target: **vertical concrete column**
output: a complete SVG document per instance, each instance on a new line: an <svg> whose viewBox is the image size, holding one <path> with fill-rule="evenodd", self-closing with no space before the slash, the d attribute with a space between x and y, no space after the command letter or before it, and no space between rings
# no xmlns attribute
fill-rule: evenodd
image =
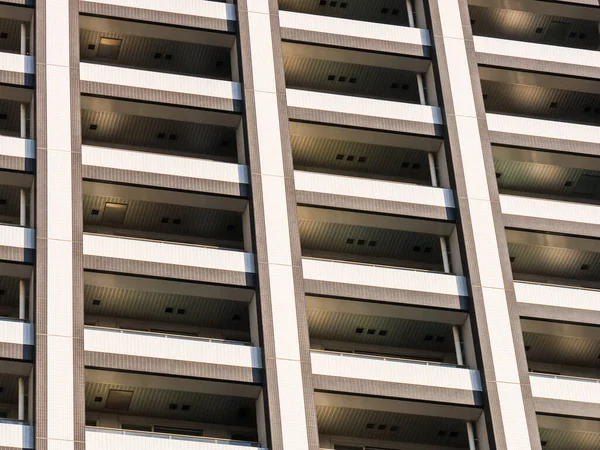
<svg viewBox="0 0 600 450"><path fill-rule="evenodd" d="M260 341L263 349L265 378L265 409L268 446L274 450L315 450L319 448L313 387L299 236L286 98L277 0L238 0L239 37L238 43L245 102L245 149L251 185L251 211L258 282L258 299L257 306L260 325Z"/></svg>
<svg viewBox="0 0 600 450"><path fill-rule="evenodd" d="M432 32L437 81L445 114L445 144L455 192L460 240L460 247L470 287L474 332L478 338L476 348L486 398L485 411L490 447L497 449L541 449L539 435L531 391L506 241L493 165L493 161L469 17L467 0L430 0L428 4L429 24Z"/></svg>
<svg viewBox="0 0 600 450"><path fill-rule="evenodd" d="M27 53L27 33L26 24L21 22L20 27L20 54L22 55L26 55Z"/></svg>
<svg viewBox="0 0 600 450"><path fill-rule="evenodd" d="M27 226L27 193L25 189L21 187L20 192L20 208L19 206L20 218L19 225L23 227Z"/></svg>
<svg viewBox="0 0 600 450"><path fill-rule="evenodd" d="M25 398L26 394L25 391L26 387L25 384L25 380L23 377L19 377L18 380L18 421L25 421L26 417L25 412Z"/></svg>
<svg viewBox="0 0 600 450"><path fill-rule="evenodd" d="M27 281L23 279L19 280L19 319L22 320L26 320L26 285Z"/></svg>
<svg viewBox="0 0 600 450"><path fill-rule="evenodd" d="M35 292L36 298L35 433L37 449L83 450L85 446L85 416L83 342L83 284L81 142L79 83L79 2L75 0L37 0L35 12L36 34L36 205L36 257Z"/></svg>

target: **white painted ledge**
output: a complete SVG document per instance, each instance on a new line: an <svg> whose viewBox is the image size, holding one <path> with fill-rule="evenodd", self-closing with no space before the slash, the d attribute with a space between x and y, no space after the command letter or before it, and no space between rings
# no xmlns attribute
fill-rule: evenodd
<svg viewBox="0 0 600 450"><path fill-rule="evenodd" d="M353 197L366 198L386 201L410 203L447 208L454 208L454 201L452 190L397 182L377 180L365 178L343 176L298 170L294 172L296 190L301 191L314 192Z"/></svg>
<svg viewBox="0 0 600 450"><path fill-rule="evenodd" d="M236 82L203 78L191 76L135 69L99 64L86 63L82 62L80 66L80 77L82 81L87 81L131 87L196 95L200 95L233 100L242 100L242 89L240 83Z"/></svg>
<svg viewBox="0 0 600 450"><path fill-rule="evenodd" d="M202 0L85 0L94 3L100 3L110 5L158 11L171 13L188 15L227 20L233 21L236 20L236 9L234 4Z"/></svg>
<svg viewBox="0 0 600 450"><path fill-rule="evenodd" d="M243 165L213 161L204 159L174 156L138 151L83 145L82 150L82 159L83 165L140 172L144 172L192 178L208 179L212 180L242 184L248 184L248 174L247 167Z"/></svg>
<svg viewBox="0 0 600 450"><path fill-rule="evenodd" d="M237 272L254 273L254 258L253 254L240 251L191 245L110 236L89 234L83 233L83 251L84 255L131 260L205 268Z"/></svg>
<svg viewBox="0 0 600 450"><path fill-rule="evenodd" d="M356 20L344 19L312 14L307 14L288 11L279 11L280 27L285 28L347 36L424 46L430 46L431 44L428 30L399 26L389 25Z"/></svg>
<svg viewBox="0 0 600 450"><path fill-rule="evenodd" d="M591 67L596 68L600 67L600 52L591 50L564 47L553 45L548 45L511 40L494 38L479 36L474 36L474 44L476 52L509 57L529 59L539 61Z"/></svg>
<svg viewBox="0 0 600 450"><path fill-rule="evenodd" d="M0 318L0 342L5 343L25 345L34 345L34 328L31 323L15 319Z"/></svg>
<svg viewBox="0 0 600 450"><path fill-rule="evenodd" d="M600 380L540 374L530 374L530 381L533 397L576 402L600 404Z"/></svg>
<svg viewBox="0 0 600 450"><path fill-rule="evenodd" d="M0 246L14 247L18 248L31 249L35 249L35 230L30 228L8 225L4 225L0 224Z"/></svg>
<svg viewBox="0 0 600 450"><path fill-rule="evenodd" d="M313 374L320 375L359 379L370 381L388 382L453 389L472 391L482 391L479 372L475 370L433 363L419 362L388 358L382 358L333 352L311 351L311 362Z"/></svg>
<svg viewBox="0 0 600 450"><path fill-rule="evenodd" d="M440 108L432 106L351 96L294 89L287 89L286 93L289 107L293 107L339 113L398 120L431 124L442 124L443 121Z"/></svg>
<svg viewBox="0 0 600 450"><path fill-rule="evenodd" d="M259 347L220 340L205 339L172 335L124 330L93 327L86 327L84 331L85 350L88 351L145 357L201 363L205 363L250 368L262 368L261 352Z"/></svg>
<svg viewBox="0 0 600 450"><path fill-rule="evenodd" d="M517 303L557 307L572 308L593 311L600 311L600 290L587 289L583 288L550 285L520 282L515 282L514 285Z"/></svg>
<svg viewBox="0 0 600 450"><path fill-rule="evenodd" d="M34 159L36 154L36 144L35 140L6 136L0 136L0 155L14 157Z"/></svg>
<svg viewBox="0 0 600 450"><path fill-rule="evenodd" d="M500 195L500 200L502 212L504 214L519 216L580 223L585 224L600 224L600 206L595 205L553 200L511 195Z"/></svg>
<svg viewBox="0 0 600 450"><path fill-rule="evenodd" d="M4 420L0 420L0 447L7 448L13 448L34 449L34 427L17 421Z"/></svg>
<svg viewBox="0 0 600 450"><path fill-rule="evenodd" d="M31 74L35 74L35 58L32 56L4 52L0 52L0 70L20 73Z"/></svg>
<svg viewBox="0 0 600 450"><path fill-rule="evenodd" d="M587 143L600 144L600 127L594 126L555 121L537 119L489 113L486 116L489 131L540 137L554 139L570 140Z"/></svg>
<svg viewBox="0 0 600 450"><path fill-rule="evenodd" d="M423 271L373 265L349 263L307 258L303 258L302 262L304 278L310 280L376 287L421 292L435 293L445 295L464 296L468 295L466 279L460 276Z"/></svg>
<svg viewBox="0 0 600 450"><path fill-rule="evenodd" d="M128 431L117 429L113 429L86 427L86 450L95 450L117 449L126 450L138 449L151 450L239 450L245 448L253 448L262 450L259 446L246 442L222 439L200 438L154 433Z"/></svg>

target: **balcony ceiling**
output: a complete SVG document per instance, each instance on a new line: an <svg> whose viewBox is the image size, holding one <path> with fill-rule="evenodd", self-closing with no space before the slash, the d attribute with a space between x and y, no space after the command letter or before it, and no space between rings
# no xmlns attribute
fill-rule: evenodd
<svg viewBox="0 0 600 450"><path fill-rule="evenodd" d="M482 80L482 91L484 95L486 111L490 113L495 113L531 117L539 119L581 123L592 125L600 125L600 115L596 110L600 105L600 95L569 90L553 89L538 86L522 84L511 84L494 81ZM589 111L583 110L589 107Z"/></svg>
<svg viewBox="0 0 600 450"><path fill-rule="evenodd" d="M279 0L279 8L282 10L350 19L358 19L366 21L398 25L408 26L408 21L406 5L403 0L371 0L367 2L363 1L347 0L336 1L326 0L323 6L319 0ZM341 6L346 3L346 7ZM383 11L387 8L387 12Z"/></svg>
<svg viewBox="0 0 600 450"><path fill-rule="evenodd" d="M255 400L248 398L161 389L155 389L128 385L91 382L86 382L85 390L86 410L136 416L150 417L220 424L244 426L255 426ZM105 404L110 390L132 391L133 395L128 409L122 410L113 410L105 409ZM181 405L190 405L189 411L181 411ZM170 404L175 404L179 406L177 410L168 409ZM245 417L240 417L239 411L243 408L246 412ZM171 381L176 383L175 379Z"/></svg>
<svg viewBox="0 0 600 450"><path fill-rule="evenodd" d="M529 42L540 43L595 50L600 43L600 38L596 22L569 18L542 15L515 10L472 6L468 6L474 35L478 35L506 39L520 40ZM583 33L584 37L580 38Z"/></svg>
<svg viewBox="0 0 600 450"><path fill-rule="evenodd" d="M580 450L597 450L600 446L600 433L595 433L576 431L540 428L540 437L542 442L548 442L543 448L546 450L571 450L575 449Z"/></svg>
<svg viewBox="0 0 600 450"><path fill-rule="evenodd" d="M0 276L0 307L17 307L19 300L19 285L20 281L19 278L13 277L4 276Z"/></svg>
<svg viewBox="0 0 600 450"><path fill-rule="evenodd" d="M465 423L461 420L409 414L335 407L327 406L317 406L317 416L319 432L328 435L413 443L456 448L468 448ZM379 425L385 425L385 430L378 430ZM459 434L454 437L450 437L451 432ZM374 428L367 428L367 424L373 424ZM395 431L390 430L392 426L399 428ZM445 435L440 434L445 431Z"/></svg>
<svg viewBox="0 0 600 450"><path fill-rule="evenodd" d="M529 347L527 354L528 361L552 364L557 364L595 368L600 368L600 361L598 357L600 354L600 340L579 337L559 336L554 335L525 332L524 337L525 346Z"/></svg>
<svg viewBox="0 0 600 450"><path fill-rule="evenodd" d="M18 376L16 375L0 373L0 387L3 388L0 394L0 404L9 404L16 405L18 402Z"/></svg>
<svg viewBox="0 0 600 450"><path fill-rule="evenodd" d="M351 173L356 176L409 180L417 183L431 185L427 155L425 151L372 144L329 139L321 137L302 136L292 134L291 142L295 167L315 169L335 173ZM359 162L360 157L365 158L365 162ZM342 155L344 159L337 159L337 155ZM352 156L352 161L347 160L347 156Z"/></svg>
<svg viewBox="0 0 600 450"><path fill-rule="evenodd" d="M299 57L284 56L284 68L287 88L302 89L348 95L394 100L419 104L419 97L416 76L413 72L362 65ZM340 81L339 76L345 77L345 81ZM329 80L329 76L334 76L336 80ZM355 79L354 83L349 82L351 78ZM395 84L395 89L391 86Z"/></svg>
<svg viewBox="0 0 600 450"><path fill-rule="evenodd" d="M125 289L108 286L84 285L85 310L86 314L91 315L126 318L137 320L194 325L200 327L216 328L245 331L249 329L248 309L247 304L241 302L190 296L177 294ZM185 309L185 314L165 314L165 308ZM100 305L93 305L93 300L100 300ZM240 316L239 320L231 320L235 315Z"/></svg>
<svg viewBox="0 0 600 450"><path fill-rule="evenodd" d="M6 185L0 184L0 200L6 200L6 204L0 204L0 223L3 222L3 218L13 217L18 222L19 217L20 213L20 188L16 186Z"/></svg>
<svg viewBox="0 0 600 450"><path fill-rule="evenodd" d="M197 208L146 201L130 200L125 198L84 195L83 200L83 220L85 226L98 226L140 231L171 234L182 237L185 242L185 236L190 236L225 241L242 245L242 229L241 216L234 212L202 208ZM106 203L126 204L127 208L123 223L106 223L104 217ZM180 224L173 223L174 220L180 220ZM168 223L162 223L163 219L168 219ZM95 215L94 211L99 211Z"/></svg>
<svg viewBox="0 0 600 450"><path fill-rule="evenodd" d="M346 224L316 221L308 219L299 219L299 230L303 250L351 255L357 255L361 261L369 261L369 258L384 258L413 261L424 266L436 266L441 265L441 255L439 237L435 235ZM354 239L354 244L346 243L348 239ZM364 245L358 245L358 240L364 240ZM375 246L370 246L369 242L374 242Z"/></svg>
<svg viewBox="0 0 600 450"><path fill-rule="evenodd" d="M544 246L528 245L510 243L509 237L509 255L513 257L512 268L516 279L523 279L520 274L538 275L549 278L553 277L589 281L597 281L600 277L600 253L583 251L575 249ZM588 266L587 270L581 270L584 264Z"/></svg>
<svg viewBox="0 0 600 450"><path fill-rule="evenodd" d="M591 170L528 162L503 160L494 160L496 173L501 175L497 180L500 191L507 191L527 193L536 193L564 197L566 201L570 198L574 201L597 202L600 191L595 195L584 196L578 185L578 181L583 174L595 177L600 181L600 172Z"/></svg>
<svg viewBox="0 0 600 450"><path fill-rule="evenodd" d="M171 154L180 154L186 156L196 156L200 155L214 159L236 162L237 156L235 129L211 125L114 113L109 111L83 109L82 114L82 136L84 143L94 143L111 147L142 147ZM160 133L165 134L163 138L158 137ZM169 139L170 135L175 135L175 139ZM91 125L96 125L94 130L90 129Z"/></svg>
<svg viewBox="0 0 600 450"><path fill-rule="evenodd" d="M82 29L80 33L80 55L81 61L122 66L145 70L160 71L220 79L231 79L230 54L229 49L221 47L158 39ZM120 49L116 58L106 58L98 57L101 38L121 39ZM165 55L170 55L170 59L165 58Z"/></svg>
<svg viewBox="0 0 600 450"><path fill-rule="evenodd" d="M439 352L454 352L452 332L451 326L447 324L387 317L354 314L314 309L308 309L308 316L310 338L315 339L397 347ZM375 334L368 335L367 329L376 330ZM362 333L356 333L356 328L364 328ZM385 330L385 336L379 335L380 330ZM425 336L432 336L430 340ZM437 340L443 338L442 342Z"/></svg>
<svg viewBox="0 0 600 450"><path fill-rule="evenodd" d="M20 21L2 18L0 20L0 33L6 33L6 38L0 38L0 52L20 53Z"/></svg>

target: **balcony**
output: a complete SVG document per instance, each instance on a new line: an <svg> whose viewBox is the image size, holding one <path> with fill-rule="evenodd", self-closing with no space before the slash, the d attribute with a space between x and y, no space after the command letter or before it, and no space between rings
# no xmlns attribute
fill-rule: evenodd
<svg viewBox="0 0 600 450"><path fill-rule="evenodd" d="M384 129L390 131L405 132L433 136L441 135L442 115L439 107L377 99L287 88L286 89L290 119L298 120L308 120L314 122L321 122L330 124Z"/></svg>
<svg viewBox="0 0 600 450"><path fill-rule="evenodd" d="M142 101L152 101L219 110L229 112L241 112L242 92L241 84L236 82L145 70L81 62L80 67L80 75L82 82L82 93L92 95L100 95Z"/></svg>
<svg viewBox="0 0 600 450"><path fill-rule="evenodd" d="M520 117L503 114L488 113L486 116L492 144L515 145L533 147L550 150L565 151L566 145L574 145L578 153L592 154L600 143L600 127L597 126L563 122L533 118Z"/></svg>
<svg viewBox="0 0 600 450"><path fill-rule="evenodd" d="M254 257L251 253L204 246L169 243L149 240L90 234L84 233L83 250L86 269L95 270L101 270L111 268L116 272L152 276L163 276L198 281L215 282L228 284L253 285L254 263Z"/></svg>
<svg viewBox="0 0 600 450"><path fill-rule="evenodd" d="M223 2L199 0L191 3L183 0L178 0L165 2L160 0L84 0L86 4L82 11L83 12L91 13L95 11L92 5L98 5L99 8L104 5L109 5L114 7L129 8L140 10L148 10L186 16L194 16L225 21L236 21L236 9L234 5ZM114 14L116 8L112 8Z"/></svg>
<svg viewBox="0 0 600 450"><path fill-rule="evenodd" d="M525 305L580 309L580 310L585 311L589 314L600 310L600 290L537 283L515 282L514 285L517 302Z"/></svg>
<svg viewBox="0 0 600 450"><path fill-rule="evenodd" d="M109 354L123 356L119 360L130 358L151 361L169 361L164 366L162 372L173 375L177 373L177 363L191 363L197 367L196 376L203 371L197 368L210 367L211 377L218 378L215 372L228 371L231 378L234 372L245 379L235 381L253 381L253 369L262 369L262 360L260 348L242 342L224 341L225 340L182 336L180 335L94 327L86 327L84 335L86 352ZM115 368L111 362L109 366ZM222 375L227 378L227 373Z"/></svg>
<svg viewBox="0 0 600 450"><path fill-rule="evenodd" d="M83 145L82 150L83 165L88 166L86 178L114 182L126 182L145 185L167 187L180 190L208 192L218 194L244 196L248 194L248 174L246 166L229 163L196 158L114 148Z"/></svg>
<svg viewBox="0 0 600 450"><path fill-rule="evenodd" d="M1 259L9 261L25 263L33 263L35 247L35 229L17 226L5 225L0 225L0 249Z"/></svg>
<svg viewBox="0 0 600 450"><path fill-rule="evenodd" d="M280 24L282 31L282 38L285 40L309 42L315 44L334 44L355 49L368 50L377 50L415 56L429 56L431 43L428 30L405 26L389 25L350 19L280 10L279 14Z"/></svg>
<svg viewBox="0 0 600 450"><path fill-rule="evenodd" d="M4 419L0 419L0 446L7 448L24 449L33 449L35 446L34 427L20 421L13 421Z"/></svg>
<svg viewBox="0 0 600 450"><path fill-rule="evenodd" d="M0 318L0 342L4 343L21 345L22 346L34 346L34 328L32 323L26 322L21 320L4 318Z"/></svg>
<svg viewBox="0 0 600 450"><path fill-rule="evenodd" d="M329 391L335 390L335 385L341 390L345 389L350 378L356 387L353 392L365 395L382 395L386 389L388 397L393 390L400 398L412 398L424 401L447 401L452 397L457 403L480 404L482 387L478 371L440 363L344 353L311 350L311 361L313 373L317 377L315 382L318 389Z"/></svg>
<svg viewBox="0 0 600 450"><path fill-rule="evenodd" d="M333 295L401 303L405 302L426 306L436 306L453 309L466 309L465 300L468 296L467 283L464 277L427 271L358 263L344 262L304 257L302 262L306 289L308 293L323 295Z"/></svg>
<svg viewBox="0 0 600 450"><path fill-rule="evenodd" d="M128 449L141 448L149 450L217 450L238 449L241 447L260 448L260 444L251 442L222 439L200 438L166 434L131 431L116 429L86 427L86 448L93 450L104 450L109 448Z"/></svg>
<svg viewBox="0 0 600 450"><path fill-rule="evenodd" d="M562 414L583 417L589 417L600 418L600 380L566 376L560 375L549 375L548 374L530 374L530 380L532 392L537 412L553 414Z"/></svg>
<svg viewBox="0 0 600 450"><path fill-rule="evenodd" d="M447 220L453 218L453 214L447 211L454 209L454 198L451 190L417 185L413 184L395 182L302 171L296 170L294 174L296 191L299 198L298 202L330 207L334 207L385 213L391 213L420 216L435 219Z"/></svg>
<svg viewBox="0 0 600 450"><path fill-rule="evenodd" d="M576 234L593 237L600 237L600 233L595 233L590 225L600 225L600 206L587 204L510 195L501 195L500 200L505 226L523 229L530 229L548 232Z"/></svg>

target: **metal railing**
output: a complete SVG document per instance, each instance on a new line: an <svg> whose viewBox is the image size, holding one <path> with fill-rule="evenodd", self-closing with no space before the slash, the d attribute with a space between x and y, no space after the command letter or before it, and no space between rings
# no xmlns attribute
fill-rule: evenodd
<svg viewBox="0 0 600 450"><path fill-rule="evenodd" d="M167 333L125 329L96 326L87 326L86 324L85 329L96 329L108 332L124 334L135 334L155 336L161 336L168 339L178 339L191 340L215 343L231 345L248 346L252 346L252 344L248 342L237 341L214 338L210 338L195 336L190 336Z"/></svg>
<svg viewBox="0 0 600 450"><path fill-rule="evenodd" d="M345 357L349 357L369 359L384 361L412 363L420 365L424 365L441 367L468 368L467 366L441 362L424 360L396 357L382 356L358 353L351 353L317 349L310 349L311 352L325 353Z"/></svg>
<svg viewBox="0 0 600 450"><path fill-rule="evenodd" d="M228 439L199 436L193 436L169 434L164 433L140 431L126 430L113 428L97 427L86 427L87 432L107 433L134 436L144 436L149 438L175 440L180 440L199 441L224 445L230 445L260 448L260 444L256 442L246 441L240 441Z"/></svg>
<svg viewBox="0 0 600 450"><path fill-rule="evenodd" d="M362 262L347 260L333 259L320 257L304 256L303 254L302 259L305 259L321 261L344 264L349 264L365 266L379 268L392 269L425 273L444 275L457 276L456 274L450 273L446 273L442 271L433 270L429 269L425 269L413 268L401 266L394 266L374 263Z"/></svg>
<svg viewBox="0 0 600 450"><path fill-rule="evenodd" d="M600 379L596 378L583 377L567 375L555 374L550 374L539 372L529 372L530 376L538 377L543 378L550 378L559 380L563 380L563 379L567 381L572 380L581 381L585 382L600 383Z"/></svg>

